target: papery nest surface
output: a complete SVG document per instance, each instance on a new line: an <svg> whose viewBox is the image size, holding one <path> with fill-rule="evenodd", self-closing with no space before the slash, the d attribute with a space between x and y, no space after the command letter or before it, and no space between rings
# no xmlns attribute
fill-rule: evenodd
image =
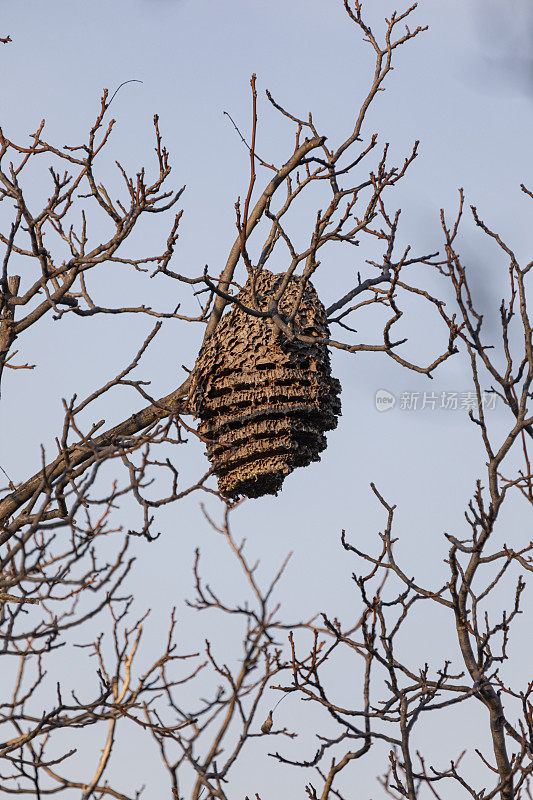
<svg viewBox="0 0 533 800"><path fill-rule="evenodd" d="M332 377L327 346L288 338L270 319L255 317L233 303L230 311L223 316L213 334L200 351L195 368L191 404L193 412L200 420L198 430L207 442L207 455L217 476L220 493L231 499L277 494L289 472L318 460L326 445L325 432L336 427L340 409L340 382ZM294 333L323 339L329 336L325 310L312 284L295 275L290 280L279 302L280 317L288 320L298 303L294 321ZM235 297L246 307L266 312L270 299L278 289L284 277L263 269L255 278L255 293L251 277Z"/></svg>

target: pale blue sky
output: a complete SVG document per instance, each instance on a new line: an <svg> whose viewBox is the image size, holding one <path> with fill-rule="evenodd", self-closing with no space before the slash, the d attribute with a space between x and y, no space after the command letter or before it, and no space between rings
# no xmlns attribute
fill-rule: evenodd
<svg viewBox="0 0 533 800"><path fill-rule="evenodd" d="M188 185L181 202L185 210L173 269L197 276L207 263L213 274L222 266L235 235L234 202L247 188L248 156L223 111L246 129L249 121L249 78L255 71L260 92L258 150L268 159L285 160L293 146L292 130L271 111L264 99L265 88L297 115L312 110L316 124L333 142L347 133L370 80L371 58L337 0L95 0L89 3L78 0L2 0L2 35L9 33L14 43L1 50L4 77L0 91L0 123L11 139L33 131L46 117L48 136L60 145L77 143L93 120L103 86L113 91L123 80L142 80L123 87L112 106L117 125L102 169L112 182L115 157L131 170L152 158L152 116L158 112L162 134L171 153L175 186ZM340 550L339 531L372 547L384 518L368 486L371 479L398 508L399 551L412 571L419 567L421 546L432 540L422 571L430 582L443 573L444 529L461 535L464 505L484 464L476 432L463 412L393 410L379 415L374 408L374 391L469 391L468 375L460 357L446 364L434 382L406 372L380 355L333 354L334 371L343 384L343 415L321 462L291 475L279 497L247 502L235 515L236 533L247 537L250 553L262 559L266 575L292 549L295 560L279 590L289 618L324 610L346 618L360 608L349 577L356 567ZM394 70L366 122L364 136L377 131L400 160L416 138L421 140L420 156L395 194L403 212L402 240L422 251L440 248L439 208L455 211L459 185L486 220L500 229L523 259L532 260L528 232L531 209L519 190L520 181L532 185L531 17L526 0L511 0L506 5L488 0L421 0L415 19L431 29L398 53ZM134 354L151 326L150 320L106 318L98 321L70 318L29 332L20 355L40 368L7 376L1 421L1 462L17 481L37 467L41 440L50 446L62 420L61 397L86 393L113 375ZM196 495L160 515L161 538L151 546L138 542L138 569L131 582L140 608L151 606L164 631L169 607L179 605L183 650L195 650L205 636L181 603L190 593L190 569L195 545L201 546L214 584L233 588L233 574L201 517ZM169 393L182 379L181 363L191 368L202 330L169 321L148 355L143 370L155 395ZM235 773L234 799L258 791L263 799L303 796L303 774L267 763L264 745L257 743ZM166 778L157 766L156 750L147 753L140 738L128 732L111 773L125 792L147 782L146 798L167 796ZM487 314L496 313L505 277L505 261L466 224L462 247L472 263L479 300ZM348 254L332 254L315 282L326 303L338 296L356 262L371 256L364 244ZM170 306L166 285L146 282L117 271L106 277L110 296ZM451 620L445 620L434 643L435 620L421 618L410 645L413 659L437 661L446 642L452 648ZM349 777L361 800L381 797L375 778L385 761L377 746L375 755L354 764ZM435 354L443 340L433 341L429 318L423 315L407 324L415 355ZM201 448L195 442L175 455L185 480L202 474L206 464ZM167 223L156 217L134 242L143 251L157 250L167 234ZM130 395L123 393L100 412L112 423L133 411ZM443 724L437 744L448 759L455 753L452 729ZM94 753L88 747L78 762L90 772L102 743L91 731ZM366 0L376 21L390 13L393 0ZM475 738L483 721L479 711L462 722ZM219 631L218 645L230 659L233 645L230 632ZM35 173L35 201L44 195L43 175ZM309 736L306 747L297 742L296 751L307 758L315 748ZM295 224L296 235L307 232L311 214ZM120 520L126 527L137 525L134 508ZM502 412L494 411L496 425L505 423ZM289 700L280 710L290 716Z"/></svg>

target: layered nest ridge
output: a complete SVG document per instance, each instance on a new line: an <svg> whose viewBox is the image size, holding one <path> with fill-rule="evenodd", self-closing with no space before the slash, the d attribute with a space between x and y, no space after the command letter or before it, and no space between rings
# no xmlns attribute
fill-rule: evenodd
<svg viewBox="0 0 533 800"><path fill-rule="evenodd" d="M289 472L318 460L326 445L325 432L336 427L340 409L340 382L332 377L328 346L288 338L270 319L255 317L233 303L230 310L222 317L213 335L201 349L195 368L191 404L194 415L200 419L198 429L207 444L207 455L217 476L220 493L231 499L277 494ZM329 336L325 310L312 284L295 275L290 280L279 303L280 316L287 320L298 303L294 324L294 332L322 339ZM246 307L266 311L271 298L277 291L284 277L263 269L255 278L255 293L251 278L235 297Z"/></svg>

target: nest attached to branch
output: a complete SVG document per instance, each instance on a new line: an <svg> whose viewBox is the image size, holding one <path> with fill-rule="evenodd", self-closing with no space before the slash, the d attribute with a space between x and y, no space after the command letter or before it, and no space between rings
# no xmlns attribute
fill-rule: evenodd
<svg viewBox="0 0 533 800"><path fill-rule="evenodd" d="M220 493L232 499L277 494L286 476L296 468L318 460L326 445L325 431L335 428L340 410L340 382L331 376L329 353L325 345L306 343L287 338L270 319L254 317L233 303L230 311L221 319L213 335L201 349L196 365L191 404L194 415L200 419L199 430L207 442L207 455L217 475ZM325 310L313 286L306 282L295 319L295 330L307 336L325 337L329 336ZM284 276L262 270L256 278L255 296L259 310L266 310L270 298L277 290ZM278 306L282 318L290 314L302 288L302 279L297 276L291 278ZM250 278L236 298L248 308L255 308Z"/></svg>

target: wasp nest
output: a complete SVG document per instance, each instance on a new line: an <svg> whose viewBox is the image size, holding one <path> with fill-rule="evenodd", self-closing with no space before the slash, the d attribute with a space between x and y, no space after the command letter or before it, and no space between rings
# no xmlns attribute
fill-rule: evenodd
<svg viewBox="0 0 533 800"><path fill-rule="evenodd" d="M278 492L286 476L296 468L318 460L326 445L325 431L335 428L340 410L340 383L331 376L329 354L326 346L288 339L269 319L255 317L233 304L199 354L195 370L195 382L191 399L193 412L200 419L199 430L207 442L207 455L218 478L220 492L233 500L240 496L257 497ZM306 282L295 319L295 330L307 336L328 337L328 331L325 310L313 286ZM284 277L264 270L256 277L255 296L259 310L265 310ZM279 304L280 316L290 315L302 289L302 278L292 276ZM236 297L246 308L256 308L250 279Z"/></svg>

